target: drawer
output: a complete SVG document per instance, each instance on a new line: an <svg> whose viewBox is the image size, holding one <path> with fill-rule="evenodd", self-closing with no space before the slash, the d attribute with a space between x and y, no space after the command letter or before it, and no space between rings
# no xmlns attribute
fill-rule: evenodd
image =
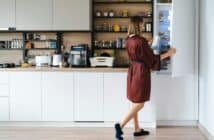
<svg viewBox="0 0 214 140"><path fill-rule="evenodd" d="M0 121L9 121L9 107L8 98L7 97L1 98L0 96Z"/></svg>
<svg viewBox="0 0 214 140"><path fill-rule="evenodd" d="M4 96L4 97L9 95L9 88L7 84L0 84L0 97Z"/></svg>
<svg viewBox="0 0 214 140"><path fill-rule="evenodd" d="M0 84L8 84L9 78L9 73L7 72L0 72Z"/></svg>

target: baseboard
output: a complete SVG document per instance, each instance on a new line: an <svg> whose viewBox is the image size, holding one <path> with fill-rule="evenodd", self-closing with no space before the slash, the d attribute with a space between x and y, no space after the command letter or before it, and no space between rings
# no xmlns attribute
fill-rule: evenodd
<svg viewBox="0 0 214 140"><path fill-rule="evenodd" d="M109 127L113 127L115 123L116 122L0 122L0 127L104 127L105 128ZM146 128L156 128L156 123L154 122L140 122L140 125L145 127ZM125 127L133 127L132 123L130 123Z"/></svg>
<svg viewBox="0 0 214 140"><path fill-rule="evenodd" d="M185 120L180 121L176 120L177 121L173 120L166 120L168 121L164 120L158 120L157 123L157 127L168 126L176 126L174 127L179 126L192 126L190 127L194 126L192 127L197 127L198 123L198 121L188 121L190 120L184 121Z"/></svg>
<svg viewBox="0 0 214 140"><path fill-rule="evenodd" d="M199 122L198 127L200 130L205 136L205 138L206 136L208 140L214 140L214 136L212 136L206 128L204 128Z"/></svg>

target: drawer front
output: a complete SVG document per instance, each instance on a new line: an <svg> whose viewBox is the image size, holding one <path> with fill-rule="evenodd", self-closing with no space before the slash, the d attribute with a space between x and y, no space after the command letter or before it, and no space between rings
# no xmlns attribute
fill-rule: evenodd
<svg viewBox="0 0 214 140"><path fill-rule="evenodd" d="M9 73L7 72L0 72L0 84L8 84L9 78Z"/></svg>
<svg viewBox="0 0 214 140"><path fill-rule="evenodd" d="M3 97L10 95L9 94L9 88L7 84L0 84L0 97L4 96Z"/></svg>
<svg viewBox="0 0 214 140"><path fill-rule="evenodd" d="M8 98L1 98L0 96L0 121L9 121L9 107Z"/></svg>

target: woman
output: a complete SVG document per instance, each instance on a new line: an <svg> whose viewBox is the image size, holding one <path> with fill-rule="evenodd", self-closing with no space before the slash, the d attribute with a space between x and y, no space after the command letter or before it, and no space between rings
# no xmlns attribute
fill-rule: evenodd
<svg viewBox="0 0 214 140"><path fill-rule="evenodd" d="M133 119L134 123L134 127L135 131L133 135L136 137L138 136L142 136L149 135L149 132L144 130L140 128L138 120L138 113L144 106L145 102L150 100L151 77L151 71L154 70L160 70L160 61L175 54L176 52L175 48L169 49L169 51L163 54L159 55L154 55L152 50L149 45L149 44L145 38L140 36L141 32L141 28L144 26L142 17L136 16L132 17L130 23L128 32L128 36L126 41L126 45L129 57L131 63L128 71L127 86L127 98L133 103L132 107L128 112L124 118L120 121L120 123L115 124L116 135L115 136L117 140L123 140L123 132L122 130L128 122L132 119Z"/></svg>

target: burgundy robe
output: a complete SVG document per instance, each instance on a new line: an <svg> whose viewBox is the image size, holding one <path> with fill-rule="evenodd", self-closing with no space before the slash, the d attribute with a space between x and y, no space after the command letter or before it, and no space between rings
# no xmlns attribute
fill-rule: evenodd
<svg viewBox="0 0 214 140"><path fill-rule="evenodd" d="M150 100L151 82L151 70L160 70L160 55L154 55L152 50L148 44L147 40L144 38L136 35L132 37L128 37L126 41L126 45L129 57L129 58L131 62L128 72L127 83L127 97L131 102L136 103L143 103Z"/></svg>

